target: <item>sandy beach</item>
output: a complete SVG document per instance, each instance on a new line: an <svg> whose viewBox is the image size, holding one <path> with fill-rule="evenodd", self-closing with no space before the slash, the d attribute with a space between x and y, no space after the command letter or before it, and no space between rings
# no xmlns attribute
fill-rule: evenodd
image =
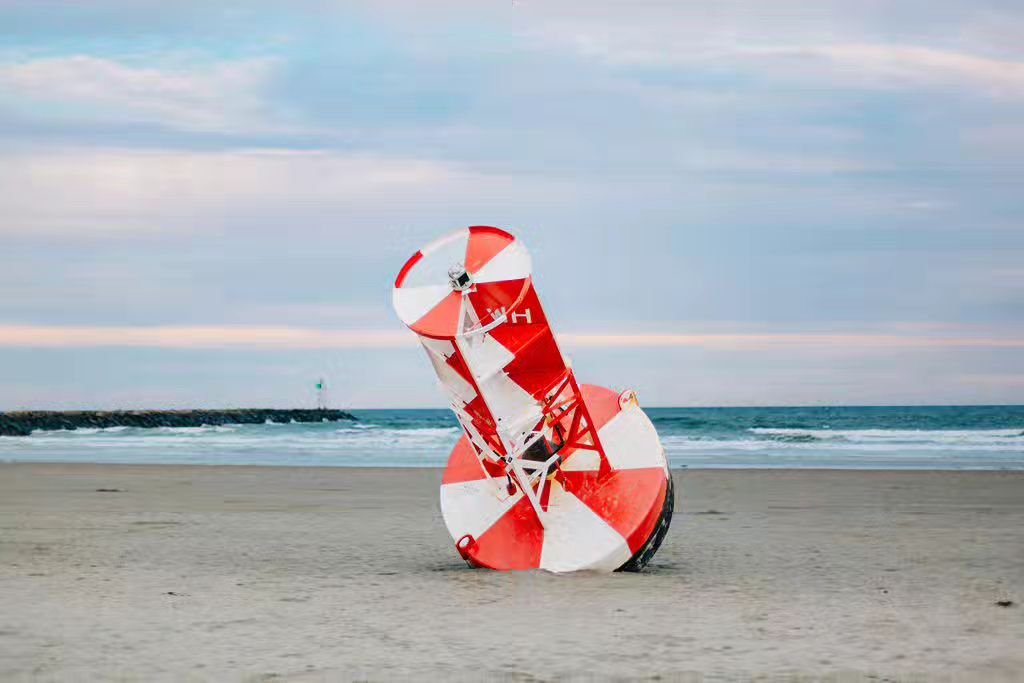
<svg viewBox="0 0 1024 683"><path fill-rule="evenodd" d="M1024 680L1024 474L991 472L677 471L677 515L665 544L645 574L557 576L536 572L502 574L465 568L453 550L437 506L438 470L0 464L0 677L4 680L412 680L654 678L693 680Z"/></svg>

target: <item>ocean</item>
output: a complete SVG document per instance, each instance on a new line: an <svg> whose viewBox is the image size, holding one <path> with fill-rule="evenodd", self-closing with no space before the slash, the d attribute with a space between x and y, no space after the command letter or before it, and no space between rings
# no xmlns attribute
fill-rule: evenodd
<svg viewBox="0 0 1024 683"><path fill-rule="evenodd" d="M1024 406L929 407L646 408L659 433L672 466L695 468L961 469L997 469L1024 470ZM438 409L398 410L352 410L357 422L302 424L278 424L145 429L124 427L38 432L26 437L0 437L0 461L322 466L442 467L460 432L452 412Z"/></svg>

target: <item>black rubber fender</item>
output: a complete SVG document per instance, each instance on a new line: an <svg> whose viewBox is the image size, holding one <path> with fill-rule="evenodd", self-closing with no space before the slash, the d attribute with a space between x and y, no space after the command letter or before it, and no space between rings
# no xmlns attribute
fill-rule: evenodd
<svg viewBox="0 0 1024 683"><path fill-rule="evenodd" d="M637 572L641 571L653 557L661 545L669 529L674 509L674 482L670 469L668 475L668 484L660 518L649 539L626 563L619 567L616 571Z"/></svg>

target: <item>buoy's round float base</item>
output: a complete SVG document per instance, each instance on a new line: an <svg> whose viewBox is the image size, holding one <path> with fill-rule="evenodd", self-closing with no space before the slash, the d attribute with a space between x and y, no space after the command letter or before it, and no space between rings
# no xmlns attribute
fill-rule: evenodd
<svg viewBox="0 0 1024 683"><path fill-rule="evenodd" d="M596 451L566 448L558 474L548 479L549 493L543 526L522 491L509 492L504 478L488 478L466 436L457 443L449 459L440 491L442 514L460 555L472 565L499 570L545 569L553 572L641 570L654 555L668 530L673 510L674 489L662 446L651 421L635 403L620 406L619 395L608 389L584 384L581 390L611 468L602 472Z"/></svg>

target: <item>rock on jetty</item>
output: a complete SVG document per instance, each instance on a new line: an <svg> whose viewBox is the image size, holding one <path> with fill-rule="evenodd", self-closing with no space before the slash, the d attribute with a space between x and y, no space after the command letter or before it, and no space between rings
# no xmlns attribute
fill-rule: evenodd
<svg viewBox="0 0 1024 683"><path fill-rule="evenodd" d="M340 410L320 409L227 409L223 410L164 410L142 411L29 411L0 413L0 436L26 436L37 430L74 430L80 428L105 428L122 426L147 428L166 427L195 427L211 425L276 423L292 423L331 422L356 419L352 414Z"/></svg>

